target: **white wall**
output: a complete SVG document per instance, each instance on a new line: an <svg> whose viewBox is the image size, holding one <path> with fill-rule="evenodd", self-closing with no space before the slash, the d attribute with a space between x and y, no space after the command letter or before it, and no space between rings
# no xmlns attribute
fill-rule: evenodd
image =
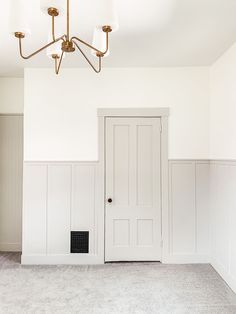
<svg viewBox="0 0 236 314"><path fill-rule="evenodd" d="M208 158L209 143L208 139L209 103L209 68L143 68L135 69L121 68L119 69L104 69L101 75L96 75L89 69L63 69L60 75L56 76L51 69L26 69L25 74L25 161L65 161L71 160L82 161L97 160L97 108L102 107L170 107L169 148L169 158L191 158L195 159Z"/></svg>
<svg viewBox="0 0 236 314"><path fill-rule="evenodd" d="M236 163L231 159L236 159L236 125L235 121L236 113L236 89L235 85L236 79L236 43L211 67L210 72L210 130L210 158L217 160L212 162L210 174L211 182L211 231L212 263L215 268L236 292L236 220Z"/></svg>
<svg viewBox="0 0 236 314"><path fill-rule="evenodd" d="M210 74L211 81L210 87L211 91L210 95L211 99L210 104L210 159L236 159L236 147L235 143L236 135L236 122L235 124L236 111L236 44L231 48L211 67Z"/></svg>
<svg viewBox="0 0 236 314"><path fill-rule="evenodd" d="M55 76L52 69L26 69L25 74L25 147L24 188L23 237L23 263L64 263L82 263L81 257L69 254L69 231L75 228L90 230L92 248L90 256L86 257L86 262L103 261L102 241L103 227L103 193L97 191L99 183L94 190L93 184L97 179L93 172L94 163L90 163L89 167L77 161L97 161L98 141L97 107L170 107L170 155L179 158L207 158L209 147L208 137L209 103L209 68L153 69L105 69L101 75L96 75L88 69L63 69L60 76ZM185 210L190 212L188 216L196 230L189 229L183 234L191 238L189 247L185 248L185 242L172 246L172 251L168 249L169 255L165 258L169 262L198 262L209 261L207 219L202 221L202 212L206 210L204 200L205 195L201 194L198 199L199 206L190 202L190 210L189 203L183 204ZM199 168L195 163L191 163L191 175L186 178L194 195L200 191L198 184L205 178L201 174L202 166L207 175L207 166L203 165ZM177 188L179 181L183 176L175 177L173 189ZM173 207L172 212L175 218L179 215L178 208ZM90 198L98 208L94 208L86 199ZM190 190L185 186L182 191L183 196ZM176 230L179 237L183 236L182 230ZM61 229L54 228L56 223ZM172 226L177 226L174 220ZM177 168L184 170L184 166Z"/></svg>
<svg viewBox="0 0 236 314"><path fill-rule="evenodd" d="M0 78L0 113L4 114L9 113L23 113L24 103L24 79L22 78Z"/></svg>
<svg viewBox="0 0 236 314"><path fill-rule="evenodd" d="M52 69L28 69L25 73L25 159L29 161L60 160L97 160L97 124L96 109L102 107L170 107L169 159L176 159L215 159L231 159L236 158L235 138L236 132L235 124L236 98L235 86L236 76L236 46L234 46L209 69L205 68L140 69L106 69L102 75L98 76L86 69L63 69L59 77L54 75ZM209 208L208 203L208 162L186 161L170 161L170 235L169 262L208 261L209 246L208 235ZM212 262L214 266L231 286L236 289L236 271L234 266L236 261L235 238L235 170L235 166L226 161L211 163L210 169L211 185L211 232ZM188 221L187 226L183 225L183 215ZM29 193L30 189L36 188L32 184L24 193ZM28 206L29 210L35 206Z"/></svg>

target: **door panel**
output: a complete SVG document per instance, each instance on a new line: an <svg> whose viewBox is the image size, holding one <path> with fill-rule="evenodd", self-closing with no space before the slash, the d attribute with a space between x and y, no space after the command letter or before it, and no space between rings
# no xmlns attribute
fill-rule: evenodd
<svg viewBox="0 0 236 314"><path fill-rule="evenodd" d="M113 180L113 196L116 200L116 204L119 205L124 206L129 204L129 126L117 125L114 128L114 138L113 136L114 144L113 142L114 148L114 155L113 166L114 176L115 180ZM122 159L120 155L120 154L122 154Z"/></svg>
<svg viewBox="0 0 236 314"><path fill-rule="evenodd" d="M153 138L152 140L153 129L152 125L148 126L143 126L137 125L137 136L136 134L137 141L137 185L136 189L137 195L137 206L152 206L153 196L153 175L152 171L153 165L153 156L152 151L153 147Z"/></svg>
<svg viewBox="0 0 236 314"><path fill-rule="evenodd" d="M105 241L105 261L145 261L151 260L159 261L161 258L161 215L160 172L160 118L106 118L106 199L111 198L113 203L106 202Z"/></svg>

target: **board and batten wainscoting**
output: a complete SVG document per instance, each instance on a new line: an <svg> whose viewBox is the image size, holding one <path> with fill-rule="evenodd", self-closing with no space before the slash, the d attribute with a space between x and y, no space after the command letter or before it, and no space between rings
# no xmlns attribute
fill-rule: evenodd
<svg viewBox="0 0 236 314"><path fill-rule="evenodd" d="M209 176L210 164L208 160L170 160L169 163L169 253L168 262L173 263L206 263L210 262L210 232L209 228L210 224L209 182Z"/></svg>
<svg viewBox="0 0 236 314"><path fill-rule="evenodd" d="M212 160L210 167L210 183L211 205L211 264L236 293L236 160Z"/></svg>
<svg viewBox="0 0 236 314"><path fill-rule="evenodd" d="M104 263L104 239L103 235L104 221L104 197L99 182L100 178L98 162L24 162L24 192L23 245L22 264L95 264ZM169 243L167 252L163 258L164 263L204 263L210 262L209 235L209 171L210 165L208 161L186 160L169 160L169 226L168 239L162 239ZM89 254L70 254L70 231L89 231L90 237Z"/></svg>
<svg viewBox="0 0 236 314"><path fill-rule="evenodd" d="M89 264L104 263L103 245L98 242L98 239L102 240L100 234L99 226L103 225L103 209L100 205L102 200L100 189L97 179L98 162L25 162L24 167L23 236L23 241L22 264ZM70 237L71 231L89 231L89 254L70 254Z"/></svg>

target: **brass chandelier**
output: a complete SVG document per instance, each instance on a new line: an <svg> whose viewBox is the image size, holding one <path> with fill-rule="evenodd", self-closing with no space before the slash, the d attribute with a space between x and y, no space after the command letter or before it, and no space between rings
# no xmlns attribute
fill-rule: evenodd
<svg viewBox="0 0 236 314"><path fill-rule="evenodd" d="M55 34L55 20L63 11L63 0L41 0L41 9L51 17L51 31L49 43L32 53L26 56L23 52L22 46L22 42L26 35L30 34L30 30L25 25L17 9L17 22L15 22L17 28L13 32L14 36L19 40L19 49L20 55L23 59L27 60L47 49L48 56L54 60L55 66L55 73L59 75L59 73L64 56L68 53L73 53L77 49L96 73L101 72L102 66L102 58L107 55L109 55L109 33L118 28L118 23L117 23L113 0L99 0L103 8L99 25L96 26L94 33L94 37L93 44L89 44L78 37L70 35L70 0L66 0L66 33L58 37ZM91 49L92 54L96 56L98 60L98 66L96 67L90 60L80 46L85 46ZM24 0L16 0L18 4ZM99 46L95 47L94 42Z"/></svg>

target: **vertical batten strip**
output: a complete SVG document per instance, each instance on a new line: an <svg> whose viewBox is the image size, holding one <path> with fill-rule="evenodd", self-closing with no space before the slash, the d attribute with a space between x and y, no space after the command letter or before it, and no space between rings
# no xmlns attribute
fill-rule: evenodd
<svg viewBox="0 0 236 314"><path fill-rule="evenodd" d="M197 199L196 195L197 191L197 172L196 174L197 169L197 165L196 161L192 162L194 163L194 197L195 213L195 254L197 254L198 243L197 226L198 219L197 204Z"/></svg>
<svg viewBox="0 0 236 314"><path fill-rule="evenodd" d="M46 255L48 255L48 179L49 181L48 175L49 171L48 170L49 166L47 163L46 168Z"/></svg>

